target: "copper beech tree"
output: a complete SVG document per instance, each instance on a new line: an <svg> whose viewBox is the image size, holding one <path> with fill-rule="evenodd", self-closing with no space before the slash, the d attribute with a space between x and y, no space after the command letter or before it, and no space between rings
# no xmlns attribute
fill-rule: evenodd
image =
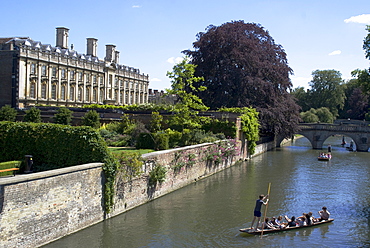
<svg viewBox="0 0 370 248"><path fill-rule="evenodd" d="M204 78L204 81L194 82L195 87L205 86L208 90L196 92L206 105L213 109L224 107L253 107L259 111L261 134L269 135L282 134L288 137L295 132L299 121L299 107L288 92L292 86L289 76L293 71L288 65L286 54L282 46L275 43L273 39L265 29L258 24L241 21L232 21L219 26L208 25L205 32L198 33L197 39L193 44L194 50L187 50L182 52L191 58L191 63L196 64L195 76Z"/></svg>

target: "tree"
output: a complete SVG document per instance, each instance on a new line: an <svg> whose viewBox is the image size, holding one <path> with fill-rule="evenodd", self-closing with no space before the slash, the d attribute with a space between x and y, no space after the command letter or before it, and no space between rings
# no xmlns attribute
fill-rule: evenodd
<svg viewBox="0 0 370 248"><path fill-rule="evenodd" d="M294 89L293 90L290 94L296 99L296 103L301 107L301 111L304 112L308 111L311 107L311 103L309 95L305 89L303 88L305 87L298 87Z"/></svg>
<svg viewBox="0 0 370 248"><path fill-rule="evenodd" d="M55 115L54 114L54 119L55 123L59 124L68 125L71 123L72 119L72 115L73 111L69 110L68 108L62 107L63 108L59 108L59 109Z"/></svg>
<svg viewBox="0 0 370 248"><path fill-rule="evenodd" d="M338 111L344 107L345 97L344 91L342 85L343 81L341 77L341 72L334 70L316 70L312 72L313 79L309 83L311 88L309 91L309 96L311 100L311 107L317 109L323 107L327 107L334 116L336 118L338 115Z"/></svg>
<svg viewBox="0 0 370 248"><path fill-rule="evenodd" d="M162 126L163 116L158 113L160 112L152 112L152 116L150 126L150 131L153 133L160 131Z"/></svg>
<svg viewBox="0 0 370 248"><path fill-rule="evenodd" d="M271 36L258 24L233 21L217 27L212 25L207 27L206 32L197 34L197 40L193 43L194 51L188 50L182 52L191 57L191 63L197 65L194 75L205 79L194 83L195 87L207 86L207 91L195 92L212 110L223 107L254 107L260 114L262 132L273 134L285 134L289 135L295 132L299 119L299 108L287 91L292 87L289 77L292 71L287 62L286 54L281 45L276 44Z"/></svg>
<svg viewBox="0 0 370 248"><path fill-rule="evenodd" d="M100 118L98 112L94 110L89 110L84 116L82 121L82 125L87 126L89 126L95 128L99 128L100 126Z"/></svg>
<svg viewBox="0 0 370 248"><path fill-rule="evenodd" d="M349 108L347 111L348 118L354 119L358 119L363 120L368 109L369 105L369 99L368 95L363 94L361 88L355 88L352 93L349 97L348 100L348 104Z"/></svg>
<svg viewBox="0 0 370 248"><path fill-rule="evenodd" d="M370 59L370 25L367 25L366 27L366 31L368 31L368 33L364 40L363 48L365 51L365 57L368 59Z"/></svg>
<svg viewBox="0 0 370 248"><path fill-rule="evenodd" d="M16 120L17 112L16 110L9 105L4 105L6 106L1 107L0 112L0 121L9 121L14 122Z"/></svg>
<svg viewBox="0 0 370 248"><path fill-rule="evenodd" d="M301 117L304 122L307 123L321 122L324 123L333 123L334 119L334 117L333 115L328 108L324 107L317 109L312 108L308 111L304 112L301 113Z"/></svg>
<svg viewBox="0 0 370 248"><path fill-rule="evenodd" d="M35 107L33 107L30 109L25 111L25 115L23 121L26 122L31 122L38 123L42 122L41 115L41 111Z"/></svg>
<svg viewBox="0 0 370 248"><path fill-rule="evenodd" d="M167 89L165 94L169 95L173 94L178 96L179 101L175 104L174 109L175 115L171 119L171 125L182 127L179 129L190 128L199 128L201 125L201 117L198 116L199 111L206 111L208 108L196 94L196 93L204 91L206 89L204 86L200 86L196 87L195 84L203 80L203 78L194 76L196 65L188 63L188 59L184 57L183 61L173 67L173 72L167 72L167 76L171 79L171 89Z"/></svg>

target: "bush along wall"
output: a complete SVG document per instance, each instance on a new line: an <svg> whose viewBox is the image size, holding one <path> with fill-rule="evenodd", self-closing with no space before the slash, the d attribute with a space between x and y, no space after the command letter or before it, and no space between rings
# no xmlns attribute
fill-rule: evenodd
<svg viewBox="0 0 370 248"><path fill-rule="evenodd" d="M33 166L32 170L36 172L95 162L104 162L103 170L105 174L105 209L108 213L113 205L114 185L114 180L117 169L117 164L115 159L111 157L104 140L95 129L88 127L78 127L66 125L43 123L2 122L0 122L0 162L18 160L24 160L25 155L33 155Z"/></svg>

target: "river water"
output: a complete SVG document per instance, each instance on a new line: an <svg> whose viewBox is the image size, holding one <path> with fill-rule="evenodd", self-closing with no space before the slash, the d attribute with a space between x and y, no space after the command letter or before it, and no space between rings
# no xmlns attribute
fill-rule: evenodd
<svg viewBox="0 0 370 248"><path fill-rule="evenodd" d="M56 248L63 247L96 248L147 247L299 247L370 247L370 153L350 152L340 146L341 136L330 137L324 144L324 148L331 143L333 157L331 161L318 161L317 157L320 151L312 149L308 140L304 138L296 140L291 144L268 152L167 195L108 220L63 238L46 246ZM290 215L300 216L304 212L312 211L315 217L322 206L327 206L334 222L315 227L260 236L254 236L239 232L240 228L250 227L255 201L261 193L266 195L269 183L271 183L270 200L267 211L267 216Z"/></svg>

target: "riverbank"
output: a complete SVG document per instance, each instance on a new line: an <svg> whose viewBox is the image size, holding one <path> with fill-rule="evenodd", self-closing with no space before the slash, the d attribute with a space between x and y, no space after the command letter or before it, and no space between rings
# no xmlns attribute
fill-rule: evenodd
<svg viewBox="0 0 370 248"><path fill-rule="evenodd" d="M1 247L37 247L55 240L117 215L183 187L227 168L246 158L241 142L238 142L238 153L227 157L218 163L205 159L216 144L209 143L151 153L143 155L144 163L142 176L129 180L122 175L118 175L115 187L115 203L112 211L108 216L104 212L104 176L101 163L95 163L76 166L32 174L19 175L0 179L0 235ZM159 164L167 168L166 181L153 187L148 186L148 174L154 166ZM261 153L274 148L276 144L272 143L257 146L255 156ZM186 162L192 153L197 158L195 163L186 163L177 170L179 162Z"/></svg>

